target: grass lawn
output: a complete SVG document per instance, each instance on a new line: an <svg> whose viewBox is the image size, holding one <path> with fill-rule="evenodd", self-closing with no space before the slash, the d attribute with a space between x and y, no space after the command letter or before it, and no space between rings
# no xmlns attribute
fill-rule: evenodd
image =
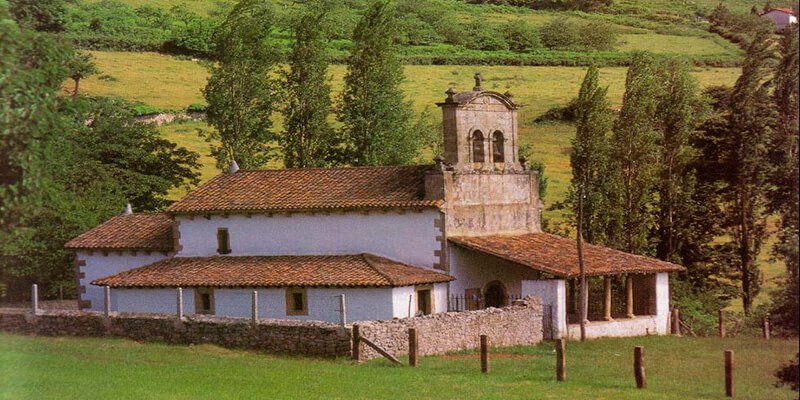
<svg viewBox="0 0 800 400"><path fill-rule="evenodd" d="M799 351L797 341L778 340L652 337L613 339L567 344L567 382L554 382L555 357L552 342L533 347L495 349L491 373L485 376L479 372L479 361L474 353L421 358L420 368L392 367L383 359L357 365L346 359L324 360L268 355L207 345L187 347L140 343L116 339L28 337L0 333L0 398L18 399L83 398L147 399L330 398L438 398L547 399L720 399L724 398L723 371L723 349L733 349L736 354L737 399L797 399L796 392L774 386L773 371ZM635 345L645 346L648 389L636 390L632 372L632 352Z"/></svg>

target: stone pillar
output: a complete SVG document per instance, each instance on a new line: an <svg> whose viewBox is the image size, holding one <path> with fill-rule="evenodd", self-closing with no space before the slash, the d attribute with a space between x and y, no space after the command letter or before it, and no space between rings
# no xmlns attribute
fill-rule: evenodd
<svg viewBox="0 0 800 400"><path fill-rule="evenodd" d="M633 284L633 277L630 275L626 275L626 281L625 279L626 289L626 318L635 318L634 311L634 307Z"/></svg>
<svg viewBox="0 0 800 400"><path fill-rule="evenodd" d="M177 312L176 316L179 322L183 319L184 315L184 313L183 291L181 287L177 288Z"/></svg>
<svg viewBox="0 0 800 400"><path fill-rule="evenodd" d="M604 299L604 320L609 321L613 320L612 315L611 282L611 278L608 276L604 276L604 290L605 294Z"/></svg>
<svg viewBox="0 0 800 400"><path fill-rule="evenodd" d="M251 310L251 321L254 326L258 323L258 293L255 289L252 293Z"/></svg>
<svg viewBox="0 0 800 400"><path fill-rule="evenodd" d="M346 310L346 299L345 294L340 294L339 297L339 303L340 309L339 307L341 327L345 327L347 325Z"/></svg>

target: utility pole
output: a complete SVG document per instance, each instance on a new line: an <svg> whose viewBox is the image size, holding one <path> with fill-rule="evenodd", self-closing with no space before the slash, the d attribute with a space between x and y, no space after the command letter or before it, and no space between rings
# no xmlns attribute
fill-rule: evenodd
<svg viewBox="0 0 800 400"><path fill-rule="evenodd" d="M577 230L577 246L580 275L580 331L581 341L586 341L586 325L588 310L588 291L584 258L582 243L583 204L584 196L584 187L582 182L580 187L578 203Z"/></svg>

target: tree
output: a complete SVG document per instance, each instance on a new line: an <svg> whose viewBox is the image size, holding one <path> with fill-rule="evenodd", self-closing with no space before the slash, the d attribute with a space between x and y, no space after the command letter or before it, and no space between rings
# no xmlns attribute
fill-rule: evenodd
<svg viewBox="0 0 800 400"><path fill-rule="evenodd" d="M780 60L774 72L773 102L777 111L777 117L774 128L772 155L774 169L772 189L770 193L770 209L777 213L779 220L778 242L773 249L773 254L784 261L786 266L786 276L779 290L775 291L773 297L774 307L772 311L774 323L782 327L797 332L800 328L800 219L798 208L800 201L800 178L798 152L798 126L800 119L798 115L800 92L798 80L799 71L798 36L798 26L794 24L786 28L779 43Z"/></svg>
<svg viewBox="0 0 800 400"><path fill-rule="evenodd" d="M63 0L10 0L10 12L13 17L22 28L40 31L59 32L65 30L66 17L66 2Z"/></svg>
<svg viewBox="0 0 800 400"><path fill-rule="evenodd" d="M69 61L67 67L69 76L74 82L74 87L73 96L78 96L79 84L80 80L92 75L100 73L93 61L93 57L90 53L80 52L76 52L73 57Z"/></svg>
<svg viewBox="0 0 800 400"><path fill-rule="evenodd" d="M689 65L684 61L671 58L662 61L661 77L662 87L658 118L660 123L658 145L660 151L658 179L658 214L656 238L657 242L656 256L663 260L674 262L682 262L678 254L683 244L691 238L708 241L713 238L696 237L690 234L693 209L692 197L696 181L691 167L696 154L690 145L689 140L694 133L701 116L697 109L699 103L697 82L690 74Z"/></svg>
<svg viewBox="0 0 800 400"><path fill-rule="evenodd" d="M748 47L741 75L738 79L731 94L730 105L726 129L727 133L718 144L721 149L722 183L722 199L727 217L723 225L732 239L728 247L732 265L738 272L738 279L741 283L741 295L745 313L749 314L753 300L758 293L760 285L760 272L757 266L756 258L766 235L767 199L771 163L768 154L772 133L768 122L774 120L774 105L771 101L768 86L763 84L768 59L770 55L768 34L762 33L757 35Z"/></svg>
<svg viewBox="0 0 800 400"><path fill-rule="evenodd" d="M654 200L653 196L657 174L657 119L653 117L658 114L659 84L657 80L657 60L651 55L644 53L636 53L626 76L626 89L620 114L614 125L610 143L612 168L609 195L615 211L612 215L618 215L622 218L619 224L612 224L606 235L608 244L634 254L645 254L648 250L648 234L655 221L651 212Z"/></svg>
<svg viewBox="0 0 800 400"><path fill-rule="evenodd" d="M337 151L342 146L327 119L331 111L331 91L328 73L328 59L326 55L326 27L328 23L327 16L330 7L319 3L320 8L312 7L294 23L294 41L288 59L288 69L281 72L286 106L282 109L285 129L278 139L282 152L284 164L287 168L303 168L328 166L336 162Z"/></svg>
<svg viewBox="0 0 800 400"><path fill-rule="evenodd" d="M260 168L273 157L271 143L276 137L271 131L272 123L270 118L276 97L275 82L270 74L280 57L278 42L272 37L274 14L267 0L243 0L234 7L215 33L214 59L218 63L210 67L211 75L203 93L208 104L207 117L209 122L216 130L206 133L206 139L220 144L212 146L212 153L217 161L217 167L224 170L233 159L243 168Z"/></svg>
<svg viewBox="0 0 800 400"><path fill-rule="evenodd" d="M573 215L578 215L579 192L583 190L583 216L582 227L583 237L590 243L603 243L602 230L598 227L609 211L606 206L605 196L608 159L608 135L612 127L612 115L610 111L610 103L606 97L607 89L599 87L599 69L592 65L586 72L575 107L577 133L572 142L572 149L570 155L570 163L573 173L566 206Z"/></svg>
<svg viewBox="0 0 800 400"><path fill-rule="evenodd" d="M406 102L399 86L403 79L403 69L397 54L395 39L397 32L394 13L387 1L377 1L371 5L357 25L353 37L354 45L347 62L347 71L344 78L344 87L336 117L342 124L342 132L348 148L347 163L354 165L386 165L409 164L417 157L424 141L411 127L410 118L412 114L410 103Z"/></svg>

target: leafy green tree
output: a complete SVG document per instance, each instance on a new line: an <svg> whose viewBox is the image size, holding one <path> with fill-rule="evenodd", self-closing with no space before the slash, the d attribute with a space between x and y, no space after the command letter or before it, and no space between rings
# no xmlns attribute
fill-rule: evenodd
<svg viewBox="0 0 800 400"><path fill-rule="evenodd" d="M724 185L722 189L722 201L726 210L724 226L732 240L728 243L729 259L738 274L744 311L749 314L754 299L758 293L760 285L760 272L757 265L756 257L766 236L767 198L771 165L768 152L772 135L768 121L775 120L774 107L769 95L769 87L763 84L767 71L766 67L770 54L768 35L763 33L754 38L748 48L741 75L734 86L730 99L730 109L727 122L727 134L718 144L721 150L721 177Z"/></svg>
<svg viewBox="0 0 800 400"><path fill-rule="evenodd" d="M613 214L621 217L620 224L613 224L606 234L608 243L613 246L635 254L644 254L648 252L648 234L655 222L651 211L654 204L654 191L657 179L658 141L657 120L659 101L659 86L657 70L658 61L653 56L646 53L636 53L626 76L626 90L624 95L622 108L614 127L610 142L611 152L611 178L613 182L609 185L611 201L615 210Z"/></svg>
<svg viewBox="0 0 800 400"><path fill-rule="evenodd" d="M21 27L34 30L55 32L64 31L66 20L66 1L62 0L9 0L11 14Z"/></svg>
<svg viewBox="0 0 800 400"><path fill-rule="evenodd" d="M276 98L275 79L270 75L280 58L278 42L272 37L274 14L268 0L242 0L233 9L215 33L215 65L210 67L211 75L203 93L208 104L207 115L209 123L216 129L206 133L206 139L219 144L212 145L212 153L217 161L217 167L224 170L234 159L242 168L251 169L261 167L274 156L272 145L275 136L271 130L272 122L270 118Z"/></svg>
<svg viewBox="0 0 800 400"><path fill-rule="evenodd" d="M288 59L288 69L282 72L282 85L284 89L285 106L283 112L285 129L278 139L282 152L284 164L287 168L323 167L335 163L341 144L327 119L331 111L331 90L328 73L328 60L326 54L326 32L328 9L324 4L319 4L320 8L310 9L294 22L294 39Z"/></svg>
<svg viewBox="0 0 800 400"><path fill-rule="evenodd" d="M354 165L386 165L409 164L415 160L424 141L412 128L410 121L412 113L410 103L406 102L399 86L403 79L403 69L397 54L395 39L397 34L396 17L388 2L378 1L371 5L357 25L353 39L354 45L348 60L347 71L344 78L344 88L337 114L348 149L347 163Z"/></svg>
<svg viewBox="0 0 800 400"><path fill-rule="evenodd" d="M774 323L797 334L800 327L800 218L798 209L800 204L800 180L798 152L799 99L799 82L798 26L794 24L786 28L779 43L780 60L775 69L773 81L774 85L773 102L777 111L777 119L775 124L772 151L774 169L772 189L770 193L770 208L776 212L779 217L779 241L773 249L773 254L784 261L786 266L786 276L779 290L775 291L773 297L774 308L772 311Z"/></svg>
<svg viewBox="0 0 800 400"><path fill-rule="evenodd" d="M584 196L582 230L584 238L591 243L603 243L603 227L610 211L605 194L606 189L609 158L608 135L612 127L612 115L610 111L610 104L607 98L607 89L599 86L599 69L592 65L587 71L575 103L576 124L577 136L573 139L570 157L570 163L573 173L567 201L567 208L574 216L578 216L578 198L582 189Z"/></svg>
<svg viewBox="0 0 800 400"><path fill-rule="evenodd" d="M72 58L68 62L67 67L69 76L74 82L73 97L78 95L80 81L86 77L100 73L96 65L93 61L93 57L90 53L80 52L76 52Z"/></svg>
<svg viewBox="0 0 800 400"><path fill-rule="evenodd" d="M505 39L511 50L521 53L529 52L537 48L543 47L539 38L537 29L522 20L515 20L507 23L501 29Z"/></svg>

